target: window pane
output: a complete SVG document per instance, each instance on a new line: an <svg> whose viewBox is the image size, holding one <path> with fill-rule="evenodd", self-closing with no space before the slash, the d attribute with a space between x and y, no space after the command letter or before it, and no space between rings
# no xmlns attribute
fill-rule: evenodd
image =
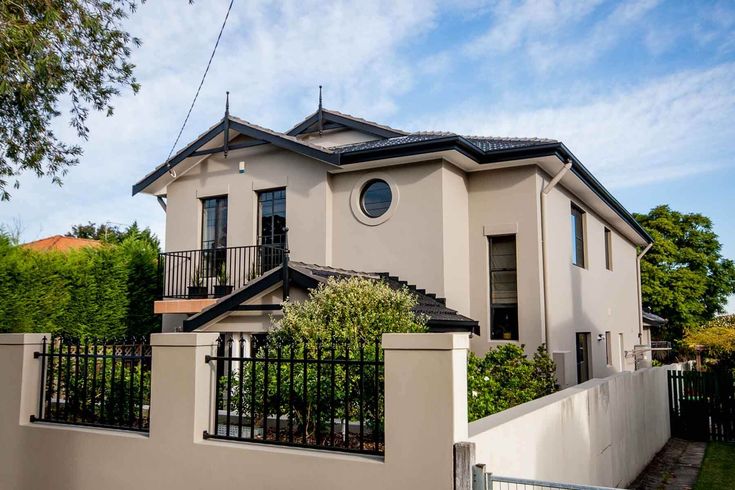
<svg viewBox="0 0 735 490"><path fill-rule="evenodd" d="M491 338L495 340L518 340L518 312L517 305L509 307L497 307L493 308L492 313Z"/></svg>
<svg viewBox="0 0 735 490"><path fill-rule="evenodd" d="M581 267L584 267L584 239L583 212L572 204L571 213L571 223L572 245L572 263Z"/></svg>
<svg viewBox="0 0 735 490"><path fill-rule="evenodd" d="M515 271L505 271L501 272L491 272L491 280L493 285L492 290L492 296L491 300L493 305L500 304L513 304L517 303L517 277Z"/></svg>
<svg viewBox="0 0 735 490"><path fill-rule="evenodd" d="M259 235L260 243L265 245L280 244L285 242L286 214L286 196L285 189L280 189L258 193L259 204Z"/></svg>
<svg viewBox="0 0 735 490"><path fill-rule="evenodd" d="M214 198L202 199L202 208L203 212L202 221L202 248L222 247L226 247L227 225L227 197L218 197Z"/></svg>
<svg viewBox="0 0 735 490"><path fill-rule="evenodd" d="M490 304L491 322L490 335L493 340L518 340L518 303L517 283L516 236L511 236L489 237L490 253Z"/></svg>
<svg viewBox="0 0 735 490"><path fill-rule="evenodd" d="M366 185L363 190L361 198L361 204L363 212L370 217L378 217L384 214L389 208L392 201L392 193L389 186L385 181L379 180L374 180Z"/></svg>

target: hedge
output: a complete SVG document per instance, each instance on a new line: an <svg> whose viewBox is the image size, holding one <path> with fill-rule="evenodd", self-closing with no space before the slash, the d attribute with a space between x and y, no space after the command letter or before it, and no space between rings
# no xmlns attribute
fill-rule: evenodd
<svg viewBox="0 0 735 490"><path fill-rule="evenodd" d="M28 249L12 244L7 238L0 236L0 332L51 332L83 337L94 336L111 338L136 335L141 336L160 329L160 319L153 314L153 304L157 288L157 248L146 241L130 238L118 245L108 244L98 248L88 248L63 252L52 251L42 252Z"/></svg>

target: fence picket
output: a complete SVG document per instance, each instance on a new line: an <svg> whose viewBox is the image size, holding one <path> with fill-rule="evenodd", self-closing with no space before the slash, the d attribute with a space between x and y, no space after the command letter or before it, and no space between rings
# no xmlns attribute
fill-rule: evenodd
<svg viewBox="0 0 735 490"><path fill-rule="evenodd" d="M672 435L689 439L731 442L735 440L735 434L732 429L735 425L735 381L732 373L722 372L669 371L667 376L668 380L669 401Z"/></svg>
<svg viewBox="0 0 735 490"><path fill-rule="evenodd" d="M46 422L122 429L148 432L149 416L143 406L150 403L149 385L144 381L150 378L150 346L142 342L120 343L120 355L117 354L117 344L109 344L103 339L101 355L98 339L85 340L55 336L34 356L41 359L42 379L38 412L31 420ZM137 391L135 390L135 375L140 377ZM111 372L109 378L106 373L109 359ZM125 363L129 364L126 377ZM140 366L138 374L135 368L136 364ZM99 363L101 357L102 369Z"/></svg>

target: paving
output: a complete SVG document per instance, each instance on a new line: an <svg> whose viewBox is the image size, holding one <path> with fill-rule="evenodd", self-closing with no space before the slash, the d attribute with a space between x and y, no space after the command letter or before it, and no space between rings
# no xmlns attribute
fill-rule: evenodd
<svg viewBox="0 0 735 490"><path fill-rule="evenodd" d="M630 486L630 490L687 490L693 488L697 480L704 456L707 443L703 442L688 441L676 438L671 438L661 451L655 456L653 460Z"/></svg>

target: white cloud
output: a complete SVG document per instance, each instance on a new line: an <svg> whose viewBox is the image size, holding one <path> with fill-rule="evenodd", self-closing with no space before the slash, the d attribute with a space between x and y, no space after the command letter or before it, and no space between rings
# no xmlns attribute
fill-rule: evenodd
<svg viewBox="0 0 735 490"><path fill-rule="evenodd" d="M396 3L386 0L363 2L358 0L316 1L287 0L278 4L265 1L236 1L218 51L192 117L179 144L180 148L223 115L225 90L230 90L233 114L276 129L286 129L316 108L318 84L325 84L325 105L379 120L397 110L395 100L415 83L412 63L403 54L403 46L432 29L437 6L430 0L409 0ZM164 214L151 196L130 197L130 186L165 158L183 120L219 30L228 1L215 2L146 2L127 22L129 30L144 41L142 47L134 51L137 76L143 87L138 95L126 94L114 101L115 115L111 119L96 113L89 118L90 140L84 144L85 154L79 166L72 168L61 189L32 176L23 176L21 189L13 191L12 202L0 204L0 224L21 216L25 229L24 240L67 231L72 224L85 221L130 223L135 219L163 236ZM72 135L64 120L57 121L59 134Z"/></svg>
<svg viewBox="0 0 735 490"><path fill-rule="evenodd" d="M630 0L610 6L603 0L593 0L582 2L570 0L525 0L521 2L502 1L498 3L490 16L492 24L486 32L466 45L465 50L468 54L476 56L514 51L514 56L528 61L538 71L547 72L565 62L581 65L591 62L616 45L628 30L659 4L659 0Z"/></svg>
<svg viewBox="0 0 735 490"><path fill-rule="evenodd" d="M636 86L596 94L578 102L571 101L554 107L519 111L512 108L500 108L472 103L459 110L429 118L417 124L425 128L450 130L462 133L504 136L538 136L561 140L607 184L613 187L632 186L705 172L730 163L732 144L735 139L735 128L731 123L735 118L735 63L700 71L686 71Z"/></svg>

